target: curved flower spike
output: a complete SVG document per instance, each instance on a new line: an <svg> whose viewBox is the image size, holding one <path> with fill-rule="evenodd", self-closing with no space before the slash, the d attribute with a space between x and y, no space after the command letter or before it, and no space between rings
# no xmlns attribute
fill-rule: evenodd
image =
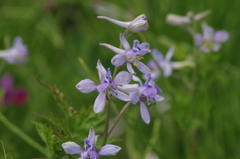
<svg viewBox="0 0 240 159"><path fill-rule="evenodd" d="M195 15L191 12L187 13L187 15L186 16L182 16L174 14L171 14L167 15L166 19L167 23L172 24L170 25L181 26L186 26L194 22L199 20L204 17L210 14L211 12L212 11L208 10L206 11L205 11Z"/></svg>
<svg viewBox="0 0 240 159"><path fill-rule="evenodd" d="M132 74L128 73L129 72L123 71L119 72L114 79L112 79L111 72L111 70L110 69L106 70L102 65L100 61L101 60L98 60L97 67L100 83L99 85L93 82L92 80L88 79L81 80L76 86L77 89L83 93L89 93L95 90L97 90L99 93L94 103L94 111L95 113L99 113L104 109L106 101L107 96L110 94L119 99L125 101L130 101L131 99L128 95L118 90L118 86L127 84L131 81L132 77Z"/></svg>
<svg viewBox="0 0 240 159"><path fill-rule="evenodd" d="M209 53L211 50L215 52L219 50L221 46L221 42L222 43L228 40L229 36L228 32L224 30L221 30L214 33L214 31L212 27L208 26L205 24L204 23L202 27L203 35L198 33L198 34L195 35L194 39L195 45L200 47L200 51L204 52L205 53Z"/></svg>
<svg viewBox="0 0 240 159"><path fill-rule="evenodd" d="M6 50L0 51L0 57L4 59L10 64L14 64L18 65L26 63L28 59L28 53L26 45L25 46L22 42L22 39L20 37L16 37L14 40L14 43L12 47Z"/></svg>
<svg viewBox="0 0 240 159"><path fill-rule="evenodd" d="M149 26L147 21L147 17L143 14L141 15L140 15L133 20L129 22L125 22L117 20L104 16L97 16L97 18L102 19L108 20L109 21L115 24L125 28L127 29L127 32L137 33L138 32L142 32L148 29Z"/></svg>
<svg viewBox="0 0 240 159"><path fill-rule="evenodd" d="M92 159L96 159L100 156L112 156L117 154L121 149L121 147L114 145L108 144L104 146L98 151L96 150L95 133L93 128L91 127L89 132L88 139L87 137L84 141L84 149L74 142L66 142L62 144L62 146L65 152L69 154L80 154L81 156L81 158L79 159L85 159L89 158Z"/></svg>
<svg viewBox="0 0 240 159"><path fill-rule="evenodd" d="M120 66L124 64L125 63L127 63L127 67L129 72L133 74L134 72L131 65L132 64L138 68L139 70L140 71L146 74L152 73L151 72L151 71L146 65L141 62L140 61L146 53L151 52L151 51L149 48L150 45L147 43L142 43L140 44L138 40L134 40L133 42L133 46L132 49L124 36L125 35L120 34L120 40L122 45L124 49L120 49L108 44L102 43L100 43L100 45L105 47L116 53L117 55L114 56L111 61L114 66Z"/></svg>

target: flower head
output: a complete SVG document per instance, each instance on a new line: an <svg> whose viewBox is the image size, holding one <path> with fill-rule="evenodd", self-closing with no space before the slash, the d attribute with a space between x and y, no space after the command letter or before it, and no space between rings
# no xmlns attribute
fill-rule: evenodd
<svg viewBox="0 0 240 159"><path fill-rule="evenodd" d="M96 139L95 133L93 128L91 126L88 137L84 140L84 148L83 148L74 142L67 142L62 144L62 146L65 152L69 154L80 154L81 156L82 157L78 159L88 159L86 158L93 159L97 159L99 155L100 156L113 156L117 154L121 149L121 147L115 145L107 144L104 146L98 151L96 149L96 143L95 139Z"/></svg>
<svg viewBox="0 0 240 159"><path fill-rule="evenodd" d="M137 104L139 101L140 103L140 111L142 118L146 124L150 123L150 118L149 113L147 107L144 103L144 101L147 101L148 104L146 105L150 106L156 102L161 101L164 99L162 96L157 95L158 93L162 93L162 91L152 80L151 74L148 74L147 77L146 83L142 85L142 83L140 79L136 76L132 77L135 81L139 81L140 85L141 86L131 85L122 86L120 89L126 92L128 92L131 98L131 103L133 104Z"/></svg>
<svg viewBox="0 0 240 159"><path fill-rule="evenodd" d="M20 105L26 102L27 98L27 93L25 89L21 88L14 88L13 84L13 80L12 76L8 75L4 75L0 80L0 90L1 88L4 92L3 98L2 99L2 103L4 106L13 105Z"/></svg>
<svg viewBox="0 0 240 159"><path fill-rule="evenodd" d="M124 36L125 35L120 34L120 40L122 45L124 49L120 49L108 44L102 43L99 45L104 46L109 49L118 54L114 56L111 61L114 66L120 66L124 64L125 63L127 63L127 67L129 71L129 72L134 73L134 72L131 65L132 64L137 67L140 71L146 74L152 73L151 72L151 71L146 65L141 62L140 61L146 53L151 52L151 51L149 48L149 44L147 43L142 43L140 44L138 40L134 40L133 42L133 46L132 49Z"/></svg>
<svg viewBox="0 0 240 159"><path fill-rule="evenodd" d="M203 35L198 33L198 34L195 35L194 40L196 46L199 46L201 51L205 53L209 53L211 50L215 51L215 52L219 50L221 46L221 42L222 43L228 40L229 36L228 32L224 30L221 30L214 33L214 31L212 27L208 26L205 24L204 23L202 27Z"/></svg>
<svg viewBox="0 0 240 159"><path fill-rule="evenodd" d="M133 20L129 22L125 22L116 20L108 17L102 16L97 16L97 18L102 19L108 20L109 21L115 24L123 27L127 29L126 31L129 32L136 33L138 32L142 32L148 29L149 26L147 21L147 17L143 14L141 15L140 15Z"/></svg>
<svg viewBox="0 0 240 159"><path fill-rule="evenodd" d="M6 60L9 64L23 64L27 62L28 58L28 53L26 45L25 46L22 42L22 39L20 37L16 37L14 41L14 43L12 47L6 50L2 51L0 51L0 57L1 57Z"/></svg>
<svg viewBox="0 0 240 159"><path fill-rule="evenodd" d="M94 109L95 113L99 113L100 112L104 109L106 101L108 95L112 95L117 98L124 101L130 101L130 97L126 94L120 91L118 91L118 85L122 85L126 84L130 82L132 78L132 74L128 73L129 72L123 71L119 72L114 79L112 79L111 72L111 70L110 69L106 70L102 65L100 61L101 60L98 60L97 67L98 72L100 81L101 82L99 85L95 83L91 80L89 79L81 80L76 86L77 89L83 93L89 93L95 90L96 90L100 93L96 99L94 105Z"/></svg>
<svg viewBox="0 0 240 159"><path fill-rule="evenodd" d="M167 23L172 24L170 25L181 26L186 26L194 22L199 20L204 17L210 14L211 13L208 9L208 11L205 11L195 15L191 12L189 12L186 16L182 16L174 14L171 14L167 15L166 19Z"/></svg>

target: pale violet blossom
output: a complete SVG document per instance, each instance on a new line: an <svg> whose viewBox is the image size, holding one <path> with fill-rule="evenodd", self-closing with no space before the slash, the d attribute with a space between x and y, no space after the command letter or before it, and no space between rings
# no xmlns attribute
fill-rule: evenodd
<svg viewBox="0 0 240 159"><path fill-rule="evenodd" d="M137 84L131 85L132 84L121 86L119 89L128 93L130 93L129 94L131 98L131 103L133 104L138 104L136 103L140 102L140 110L141 116L144 122L148 124L150 123L150 116L147 107L148 106L150 106L156 102L162 101L164 98L161 96L156 94L161 93L162 93L162 90L154 83L150 74L148 74L147 77L146 83L142 85L142 83L140 79L136 76L133 77L136 82L137 80L140 84L140 86L136 85ZM144 101L147 101L147 106L145 105Z"/></svg>
<svg viewBox="0 0 240 159"><path fill-rule="evenodd" d="M118 85L122 85L127 84L132 80L132 74L128 73L129 72L123 71L119 72L113 80L112 78L110 69L106 70L102 65L100 61L101 60L98 60L97 67L99 78L101 83L99 85L93 82L92 80L88 79L81 80L76 86L77 89L83 93L89 93L95 90L96 90L100 93L96 99L94 103L94 112L97 113L101 112L104 109L107 97L109 96L107 95L112 95L117 98L124 101L130 101L130 97L126 94L120 91L118 91Z"/></svg>
<svg viewBox="0 0 240 159"><path fill-rule="evenodd" d="M167 15L166 19L167 23L172 24L170 25L181 26L185 26L189 25L194 22L199 20L204 17L210 14L211 13L208 9L208 11L206 11L199 13L195 15L191 12L188 12L186 16L182 16L174 14L171 14Z"/></svg>
<svg viewBox="0 0 240 159"><path fill-rule="evenodd" d="M125 35L120 34L120 40L122 45L124 49L120 49L111 45L103 43L100 43L101 46L104 46L114 52L118 54L112 58L111 63L115 66L120 66L124 64L125 63L127 63L127 67L129 71L129 72L134 73L133 69L131 64L132 64L138 68L139 70L140 71L146 74L152 73L151 72L151 71L144 63L140 62L140 61L146 53L151 52L151 51L149 48L149 44L147 43L141 43L140 45L138 40L134 40L133 42L133 46L132 49L124 36Z"/></svg>
<svg viewBox="0 0 240 159"><path fill-rule="evenodd" d="M22 38L18 37L17 36L14 40L13 46L11 48L4 50L0 51L0 58L6 59L7 63L12 64L16 64L18 65L26 63L28 59L28 53L26 45L25 46L22 42Z"/></svg>
<svg viewBox="0 0 240 159"><path fill-rule="evenodd" d="M84 148L83 148L74 142L71 142L71 141L63 143L62 146L65 152L72 155L77 154L81 155L81 157L77 159L96 159L100 156L113 156L117 154L121 149L121 147L115 145L109 144L104 145L98 152L96 149L96 138L95 133L93 128L91 126L88 137L84 140Z"/></svg>
<svg viewBox="0 0 240 159"><path fill-rule="evenodd" d="M115 24L125 28L127 29L126 32L131 32L133 33L142 32L148 29L149 26L147 21L147 17L143 14L141 15L140 15L133 20L128 22L125 22L117 20L104 16L97 16L97 18L102 19L108 20L109 21Z"/></svg>
<svg viewBox="0 0 240 159"><path fill-rule="evenodd" d="M163 70L163 73L164 77L168 77L171 76L173 68L174 69L179 69L183 67L188 66L194 67L196 65L191 61L171 61L171 59L174 53L174 47L170 47L170 48L165 56L165 58L157 49L153 49L152 51L152 55L154 59L154 61L152 60L149 61L148 66L149 67L153 69L151 75L153 79L157 79L161 74L161 70Z"/></svg>
<svg viewBox="0 0 240 159"><path fill-rule="evenodd" d="M200 51L204 52L205 53L210 53L208 52L213 51L215 52L219 50L221 46L221 42L222 43L228 40L229 36L228 32L224 30L221 30L214 33L214 31L212 27L208 26L205 24L203 24L202 27L203 34L198 33L198 34L195 35L194 40L195 45L199 47Z"/></svg>

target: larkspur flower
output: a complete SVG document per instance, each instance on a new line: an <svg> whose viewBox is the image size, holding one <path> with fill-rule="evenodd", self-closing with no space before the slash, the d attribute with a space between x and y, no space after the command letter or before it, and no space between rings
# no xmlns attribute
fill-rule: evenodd
<svg viewBox="0 0 240 159"><path fill-rule="evenodd" d="M106 70L102 65L100 61L101 60L98 60L97 67L98 72L100 81L101 83L98 85L91 80L89 79L85 79L80 81L76 86L77 89L83 93L89 93L97 89L100 94L99 94L94 103L94 112L97 113L101 112L104 109L107 97L109 94L112 95L117 98L124 101L129 101L130 99L130 97L126 94L120 91L118 91L118 85L122 85L126 84L130 82L132 78L132 74L128 73L129 72L123 71L119 72L113 80L112 78L110 69Z"/></svg>
<svg viewBox="0 0 240 159"><path fill-rule="evenodd" d="M14 43L12 47L6 50L0 51L0 57L4 59L10 64L16 64L18 65L26 63L28 59L28 53L26 45L25 46L22 42L22 39L20 37L16 37L14 40Z"/></svg>
<svg viewBox="0 0 240 159"><path fill-rule="evenodd" d="M136 76L133 77L135 78L134 80L139 82L140 84L140 86L136 85L137 84L131 85L132 84L121 86L119 89L128 93L130 93L129 94L131 98L131 103L135 105L136 104L139 102L140 102L140 111L142 118L146 124L150 123L150 118L149 113L147 107L144 103L144 101L147 101L148 104L146 105L150 106L156 102L162 101L164 98L161 96L156 94L158 93L162 93L162 90L154 83L152 79L151 74L148 74L147 77L146 83L142 85L142 83L140 79Z"/></svg>
<svg viewBox="0 0 240 159"><path fill-rule="evenodd" d="M3 106L20 105L25 103L27 99L27 93L25 89L23 88L14 88L13 81L13 79L11 75L4 75L0 80L0 89L2 89L4 91L2 100L1 101Z"/></svg>
<svg viewBox="0 0 240 159"><path fill-rule="evenodd" d="M125 22L116 20L105 16L97 16L97 18L102 19L108 20L109 21L115 24L125 28L127 29L126 32L126 33L129 32L135 33L140 32L142 32L148 29L149 27L147 20L147 17L143 14L141 15L140 15L133 20L129 22Z"/></svg>
<svg viewBox="0 0 240 159"><path fill-rule="evenodd" d="M143 72L143 73L147 74L151 73L151 71L144 63L140 62L140 61L146 53L151 52L151 51L149 48L149 44L147 43L141 43L140 45L138 40L134 40L133 42L133 46L132 49L124 36L125 35L120 34L120 40L122 45L124 49L120 49L108 44L102 43L99 44L102 46L104 46L109 49L118 54L112 58L111 63L115 66L120 66L124 64L125 63L127 63L127 67L129 71L129 72L134 73L131 63L139 69L139 71Z"/></svg>
<svg viewBox="0 0 240 159"><path fill-rule="evenodd" d="M77 159L88 159L86 158L92 159L96 159L100 156L113 156L117 154L121 149L121 147L115 145L109 144L107 144L104 146L98 151L96 149L96 138L95 133L93 128L91 126L88 137L84 141L84 149L74 142L67 142L62 144L62 146L65 152L69 154L80 154L81 156L82 157Z"/></svg>
<svg viewBox="0 0 240 159"><path fill-rule="evenodd" d="M170 25L181 26L185 26L189 25L194 22L199 20L204 17L210 14L211 13L208 9L208 11L205 11L195 15L191 12L188 12L186 16L182 16L174 14L171 14L167 15L166 19L167 23L172 24Z"/></svg>
<svg viewBox="0 0 240 159"><path fill-rule="evenodd" d="M205 24L203 24L202 27L203 35L199 34L199 33L195 35L194 39L195 45L200 47L200 51L204 52L205 53L209 53L211 50L215 52L219 50L221 46L221 42L222 43L228 40L229 36L228 32L224 30L221 30L214 33L214 31L212 27L208 26Z"/></svg>
<svg viewBox="0 0 240 159"><path fill-rule="evenodd" d="M153 54L154 61L152 60L149 61L148 66L153 69L152 73L151 75L153 79L157 79L160 76L161 72L159 68L161 68L165 77L169 77L172 73L172 69L179 69L183 67L188 66L194 67L196 65L191 61L171 61L171 59L174 53L174 47L170 47L170 48L167 53L165 57L164 59L164 57L157 49L153 49L152 52L152 56ZM157 64L154 62L155 60L157 63Z"/></svg>

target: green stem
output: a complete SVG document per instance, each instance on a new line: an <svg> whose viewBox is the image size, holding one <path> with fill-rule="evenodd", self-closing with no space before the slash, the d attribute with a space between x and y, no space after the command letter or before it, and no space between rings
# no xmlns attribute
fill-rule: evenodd
<svg viewBox="0 0 240 159"><path fill-rule="evenodd" d="M108 133L109 136L119 121L122 117L129 106L130 106L131 102L128 102L123 108L118 116L116 120L109 130Z"/></svg>
<svg viewBox="0 0 240 159"><path fill-rule="evenodd" d="M118 70L119 66L116 66L113 73L113 77L114 79L116 75Z"/></svg>
<svg viewBox="0 0 240 159"><path fill-rule="evenodd" d="M2 121L2 123L12 131L22 138L24 140L30 145L43 154L47 157L50 158L48 153L47 152L42 146L27 135L17 127L10 122L0 111L0 121Z"/></svg>
<svg viewBox="0 0 240 159"><path fill-rule="evenodd" d="M106 116L105 121L104 136L102 146L106 145L108 136L108 129L109 125L110 113L111 97L110 98L107 104L106 109Z"/></svg>

